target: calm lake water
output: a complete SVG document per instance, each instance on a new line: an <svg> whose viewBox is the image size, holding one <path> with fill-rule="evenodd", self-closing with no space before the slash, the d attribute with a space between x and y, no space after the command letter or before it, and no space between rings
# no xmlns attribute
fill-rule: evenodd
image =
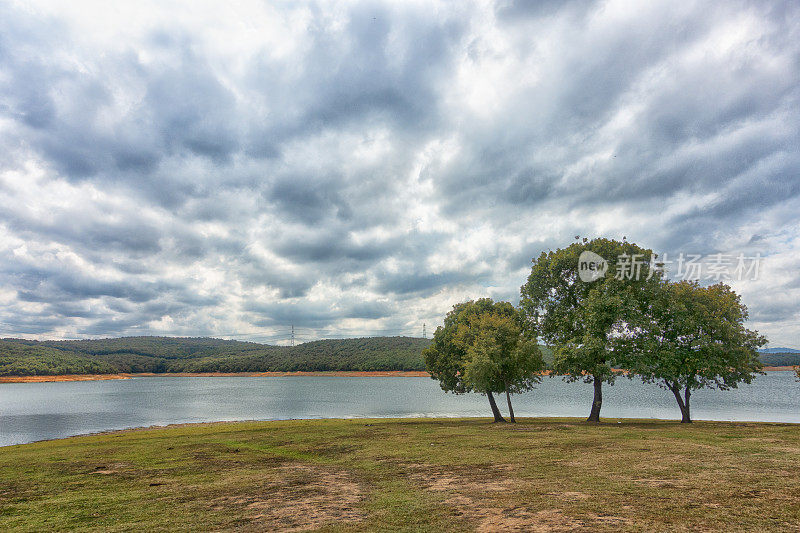
<svg viewBox="0 0 800 533"><path fill-rule="evenodd" d="M288 377L149 377L104 381L0 384L0 445L9 445L115 429L177 423L234 420L263 420L305 418L382 417L433 417L490 416L487 398L476 394L456 396L442 392L435 381L428 378L398 377L344 377L292 376ZM697 391L691 399L694 419L787 422L800 423L800 387L793 372L783 371L760 376L753 383L732 391ZM672 394L655 386L620 378L614 386L604 386L603 416L607 418L646 418L679 419L679 410ZM560 378L546 378L534 391L513 397L517 416L588 416L592 395L592 385L581 383L564 383ZM505 414L505 397L497 399Z"/></svg>

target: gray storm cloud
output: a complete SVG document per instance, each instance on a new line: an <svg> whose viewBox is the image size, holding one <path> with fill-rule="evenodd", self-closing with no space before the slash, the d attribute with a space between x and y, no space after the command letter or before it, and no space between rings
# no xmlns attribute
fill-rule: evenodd
<svg viewBox="0 0 800 533"><path fill-rule="evenodd" d="M800 9L795 2L647 2L495 2L495 4L335 3L243 4L235 10L219 5L141 4L119 7L28 3L0 7L0 335L51 338L141 334L226 336L281 341L295 324L301 337L388 334L420 335L423 322L432 330L452 303L484 295L516 302L532 256L571 242L575 235L623 237L662 252L762 254L760 279L733 282L751 309L751 322L776 344L798 345L799 312L800 138Z"/></svg>

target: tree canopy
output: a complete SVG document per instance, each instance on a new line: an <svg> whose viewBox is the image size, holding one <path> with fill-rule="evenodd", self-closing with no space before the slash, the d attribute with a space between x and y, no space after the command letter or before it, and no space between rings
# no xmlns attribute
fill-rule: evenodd
<svg viewBox="0 0 800 533"><path fill-rule="evenodd" d="M645 307L652 292L652 287L661 277L661 273L651 265L652 251L628 242L599 238L574 243L566 248L542 253L534 262L527 282L521 288L521 308L526 317L526 330L532 338L540 338L554 349L553 370L571 380L581 379L594 384L594 396L589 421L598 421L602 402L602 382L612 383L616 376L613 367L614 360L622 355L614 342L615 336L626 326L629 315L636 309ZM596 278L584 282L579 275L579 260L584 252L590 252L610 266L604 271L598 271Z"/></svg>
<svg viewBox="0 0 800 533"><path fill-rule="evenodd" d="M757 349L766 344L766 338L744 327L748 310L737 294L723 282L703 288L697 281L661 282L656 296L649 307L639 317L621 342L629 345L623 365L646 382L655 383L673 392L682 414L682 422L691 422L690 409L691 391L701 388L714 388L722 390L736 388L739 383L750 383L762 367Z"/></svg>
<svg viewBox="0 0 800 533"><path fill-rule="evenodd" d="M490 392L505 393L511 422L516 421L510 395L529 390L541 381L541 373L545 366L541 353L536 342L523 339L519 317L492 313L481 315L471 326L477 330L473 343L468 349L468 360L465 366L464 380L474 390L486 393Z"/></svg>
<svg viewBox="0 0 800 533"><path fill-rule="evenodd" d="M423 352L426 367L433 378L438 380L442 389L452 393L481 392L487 395L495 420L503 420L492 394L506 392L511 416L513 420L513 409L510 398L511 393L527 390L540 380L538 373L544 366L541 353L535 343L526 343L522 335L522 327L518 311L509 302L494 302L489 298L456 304L444 319L444 325L436 329L432 345Z"/></svg>

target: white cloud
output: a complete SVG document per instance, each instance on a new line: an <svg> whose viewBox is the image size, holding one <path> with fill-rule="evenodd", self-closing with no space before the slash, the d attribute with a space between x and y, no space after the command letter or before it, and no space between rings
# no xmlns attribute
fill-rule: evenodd
<svg viewBox="0 0 800 533"><path fill-rule="evenodd" d="M546 249L570 244L575 235L622 237L665 252L759 252L768 257L761 280L734 284L752 310L752 322L778 344L798 346L799 246L794 236L800 223L797 86L800 19L795 4L641 3L615 2L554 4L478 3L186 3L30 2L0 6L0 327L2 334L47 337L138 334L225 335L286 343L292 323L300 337L420 333L423 321L431 332L454 302L484 296L516 300L532 257Z"/></svg>

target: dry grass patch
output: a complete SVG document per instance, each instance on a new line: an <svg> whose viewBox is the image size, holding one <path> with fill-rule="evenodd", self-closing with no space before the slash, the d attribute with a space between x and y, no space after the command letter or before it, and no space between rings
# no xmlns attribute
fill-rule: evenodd
<svg viewBox="0 0 800 533"><path fill-rule="evenodd" d="M312 464L287 464L274 468L274 481L248 493L220 498L214 502L214 509L221 510L229 506L239 508L251 526L243 528L274 531L304 531L317 529L329 524L354 524L364 519L365 513L358 505L364 498L365 491L349 472Z"/></svg>
<svg viewBox="0 0 800 533"><path fill-rule="evenodd" d="M405 464L409 479L426 490L445 494L445 504L456 510L456 514L475 526L475 532L518 531L553 532L597 529L599 525L608 528L617 527L629 524L630 520L625 517L588 513L582 518L569 517L561 508L541 508L533 502L524 505L525 499L520 493L531 487L531 482L521 478L513 465L508 464L473 466L466 468L454 468L444 469L428 464ZM583 492L566 490L546 494L553 504L569 502L581 502L589 499L590 495ZM509 505L512 500L523 504Z"/></svg>

